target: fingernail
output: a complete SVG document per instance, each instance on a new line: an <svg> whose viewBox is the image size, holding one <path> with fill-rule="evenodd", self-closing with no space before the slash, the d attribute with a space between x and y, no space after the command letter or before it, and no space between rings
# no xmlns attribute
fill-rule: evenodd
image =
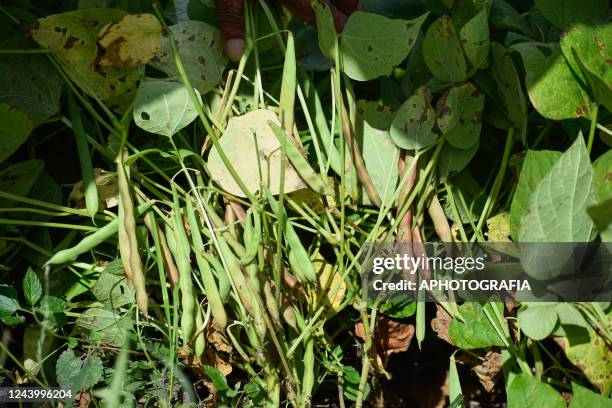
<svg viewBox="0 0 612 408"><path fill-rule="evenodd" d="M224 49L227 57L234 61L239 61L244 51L244 40L239 38L233 38L226 41Z"/></svg>

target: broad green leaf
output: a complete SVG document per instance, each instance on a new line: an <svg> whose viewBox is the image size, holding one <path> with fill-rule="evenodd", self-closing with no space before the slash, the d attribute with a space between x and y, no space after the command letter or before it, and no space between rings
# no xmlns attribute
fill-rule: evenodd
<svg viewBox="0 0 612 408"><path fill-rule="evenodd" d="M559 302L557 305L558 324L552 334L553 336L562 337L566 337L570 332L570 334L574 331L583 329L587 330L591 327L580 311L574 304L567 302Z"/></svg>
<svg viewBox="0 0 612 408"><path fill-rule="evenodd" d="M549 336L554 330L558 320L557 313L557 303L539 302L528 302L523 303L517 314L518 323L521 330L530 338L534 340L542 340Z"/></svg>
<svg viewBox="0 0 612 408"><path fill-rule="evenodd" d="M0 317L6 317L10 316L20 308L17 291L12 287L8 285L0 284Z"/></svg>
<svg viewBox="0 0 612 408"><path fill-rule="evenodd" d="M305 188L307 186L289 162L281 163L281 146L276 136L268 124L268 120L280 125L277 115L273 111L259 109L241 116L231 118L220 141L220 147L224 152L248 190L254 194L260 190L260 184L266 184L273 195L280 193L280 170L282 164L285 168L284 192L288 193ZM240 188L223 162L216 148L212 148L208 158L208 166L212 179L226 191L240 197L245 196ZM262 177L260 178L260 168Z"/></svg>
<svg viewBox="0 0 612 408"><path fill-rule="evenodd" d="M503 45L493 41L491 45L491 54L492 58L490 68L492 77L497 86L498 92L501 98L501 103L508 118L516 124L522 124L526 117L526 103L517 71L510 54Z"/></svg>
<svg viewBox="0 0 612 408"><path fill-rule="evenodd" d="M592 206L587 209L588 214L593 221L600 234L602 242L612 242L612 198Z"/></svg>
<svg viewBox="0 0 612 408"><path fill-rule="evenodd" d="M507 390L507 396L508 408L565 408L565 403L563 397L551 386L542 382L535 377L527 374L522 373L515 376Z"/></svg>
<svg viewBox="0 0 612 408"><path fill-rule="evenodd" d="M324 56L331 60L335 60L335 54L338 41L332 13L330 8L325 2L317 2L315 6L316 23L318 38L318 44L321 51Z"/></svg>
<svg viewBox="0 0 612 408"><path fill-rule="evenodd" d="M365 81L390 74L393 67L400 64L407 56L415 43L421 27L426 18L427 14L421 16L413 20L390 19L386 17L361 11L357 11L350 16L341 35L341 48L343 68L346 74L354 80Z"/></svg>
<svg viewBox="0 0 612 408"><path fill-rule="evenodd" d="M582 371L592 384L598 388L604 395L608 395L612 390L612 356L608 349L605 341L601 338L591 329L587 330L583 328L575 326L571 326L566 329L566 337L560 338L562 347L569 361Z"/></svg>
<svg viewBox="0 0 612 408"><path fill-rule="evenodd" d="M98 337L103 341L111 345L118 347L122 346L128 336L129 332L132 328L132 321L128 315L120 316L111 310L103 308L89 308L84 311L75 322L75 325L89 331L91 337Z"/></svg>
<svg viewBox="0 0 612 408"><path fill-rule="evenodd" d="M223 53L220 33L217 28L199 21L183 21L170 27L174 37L177 50L191 84L203 95L213 89L222 79L223 72L227 63L227 59ZM164 35L161 41L161 48L157 55L151 60L151 64L172 77L178 77L179 73L174 60L168 37Z"/></svg>
<svg viewBox="0 0 612 408"><path fill-rule="evenodd" d="M561 39L561 46L564 54L569 64L576 75L587 84L596 102L612 112L612 58L612 24L598 25L589 25L580 23L571 28Z"/></svg>
<svg viewBox="0 0 612 408"><path fill-rule="evenodd" d="M97 64L102 68L112 68L125 69L134 68L145 64L159 52L161 44L161 26L155 15L145 13L126 15L109 23L99 31L97 40L98 50Z"/></svg>
<svg viewBox="0 0 612 408"><path fill-rule="evenodd" d="M56 363L56 376L59 386L64 389L72 390L72 398L67 401L71 401L79 391L90 389L102 379L103 371L103 365L101 359L95 355L77 357L72 349L66 349L59 357Z"/></svg>
<svg viewBox="0 0 612 408"><path fill-rule="evenodd" d="M47 16L36 21L31 31L32 38L42 46L52 51L58 58L63 68L72 81L88 94L104 100L120 95L134 88L142 72L142 68L136 68L128 70L121 70L113 68L104 69L98 66L96 59L97 48L96 44L97 34L101 28L115 19L123 17L126 13L121 10L100 8L100 9L79 10Z"/></svg>
<svg viewBox="0 0 612 408"><path fill-rule="evenodd" d="M58 313L65 312L68 307L68 303L62 299L58 297L54 296L46 295L42 297L40 304L41 309L47 309L53 313Z"/></svg>
<svg viewBox="0 0 612 408"><path fill-rule="evenodd" d="M105 267L95 285L91 290L97 300L106 306L115 309L127 304L133 304L135 300L134 290L127 283L121 260L116 259Z"/></svg>
<svg viewBox="0 0 612 408"><path fill-rule="evenodd" d="M35 305L40 299L42 295L42 286L37 276L31 268L32 267L28 267L23 282L23 288L24 296L27 302L31 305Z"/></svg>
<svg viewBox="0 0 612 408"><path fill-rule="evenodd" d="M391 130L390 135L394 143L401 148L409 150L420 150L428 147L432 145L438 140L439 136L433 129L436 118L435 110L431 106L432 95L430 90L425 87L421 87L399 108L391 125Z"/></svg>
<svg viewBox="0 0 612 408"><path fill-rule="evenodd" d="M423 48L423 55L425 63L433 75L438 79L443 81L456 83L468 79L468 69L459 37L449 16L442 16L433 23L428 29L424 39Z"/></svg>
<svg viewBox="0 0 612 408"><path fill-rule="evenodd" d="M437 106L437 123L445 138L449 144L456 148L463 149L468 149L476 144L479 138L482 125L481 118L484 107L485 96L472 83L467 83L460 86L456 86L452 88L439 99Z"/></svg>
<svg viewBox="0 0 612 408"><path fill-rule="evenodd" d="M39 124L44 120L59 111L62 82L61 78L46 56L38 55L3 54L0 60L0 103L5 103L26 113L35 125Z"/></svg>
<svg viewBox="0 0 612 408"><path fill-rule="evenodd" d="M473 146L465 150L456 148L447 143L441 149L437 165L441 177L446 177L454 172L458 172L464 169L472 159L478 150L480 145L479 139Z"/></svg>
<svg viewBox="0 0 612 408"><path fill-rule="evenodd" d="M582 0L535 0L535 5L550 22L559 28L565 28L574 22L588 22L605 19L608 14L609 1L605 0L589 0L587 4Z"/></svg>
<svg viewBox="0 0 612 408"><path fill-rule="evenodd" d="M487 11L484 9L463 26L460 31L460 37L464 52L469 62L476 68L482 69L488 67L488 59L490 47L490 38Z"/></svg>
<svg viewBox="0 0 612 408"><path fill-rule="evenodd" d="M538 184L531 197L526 211L521 218L519 234L519 242L588 242L591 237L593 223L585 210L593 201L593 173L583 136L580 134L572 146L563 154L544 178Z"/></svg>
<svg viewBox="0 0 612 408"><path fill-rule="evenodd" d="M455 346L465 350L498 346L503 346L504 344L502 340L486 316L482 305L475 302L466 302L459 306L459 311L465 322L460 321L458 318L453 318L449 328L449 336ZM483 307L490 307L488 304Z"/></svg>
<svg viewBox="0 0 612 408"><path fill-rule="evenodd" d="M587 407L594 408L599 407L603 408L612 406L612 399L608 398L605 396L594 392L576 383L572 382L572 388L573 394L572 399L570 403L569 408L580 408Z"/></svg>
<svg viewBox="0 0 612 408"><path fill-rule="evenodd" d="M41 160L33 159L15 164L1 171L0 172L0 191L2 191L21 196L26 196L43 170L44 166L44 162ZM8 199L0 198L0 207L8 207L13 201Z"/></svg>
<svg viewBox="0 0 612 408"><path fill-rule="evenodd" d="M526 84L529 97L536 110L544 117L555 120L570 119L590 116L590 101L588 95L582 89L565 61L558 44L546 44L530 42L532 43L521 43L512 47L521 54L526 73Z"/></svg>
<svg viewBox="0 0 612 408"><path fill-rule="evenodd" d="M594 178L594 188L596 197L598 201L603 201L612 198L612 150L609 150L599 157L593 164Z"/></svg>
<svg viewBox="0 0 612 408"><path fill-rule="evenodd" d="M0 102L0 163L12 155L28 138L32 130L32 123L29 117L22 111L9 106Z"/></svg>
<svg viewBox="0 0 612 408"><path fill-rule="evenodd" d="M203 365L203 369L205 373L211 380L216 390L221 392L229 390L230 388L225 377L219 370L212 366L208 365Z"/></svg>
<svg viewBox="0 0 612 408"><path fill-rule="evenodd" d="M174 82L158 80L148 80L140 82L134 103L133 117L136 125L148 132L170 137L188 125L197 117L198 113L189 96L187 88L182 84L178 82Z"/></svg>
<svg viewBox="0 0 612 408"><path fill-rule="evenodd" d="M526 35L529 35L531 31L529 26L516 9L505 0L494 0L490 12L490 18L489 18L491 27L504 30L521 32Z"/></svg>
<svg viewBox="0 0 612 408"><path fill-rule="evenodd" d="M391 198L398 182L398 169L396 165L392 165L394 159L399 158L398 150L390 136L389 129L391 125L392 113L390 109L375 102L363 101L358 101L357 107L358 117L358 136L365 165L379 196L382 200ZM367 201L367 196L364 191L362 197Z"/></svg>
<svg viewBox="0 0 612 408"><path fill-rule="evenodd" d="M517 186L512 201L510 213L510 228L513 237L518 238L518 234L521 218L529 206L529 201L534 191L540 182L552 168L554 164L561 156L561 152L544 150L540 151L529 150L526 155L521 169Z"/></svg>

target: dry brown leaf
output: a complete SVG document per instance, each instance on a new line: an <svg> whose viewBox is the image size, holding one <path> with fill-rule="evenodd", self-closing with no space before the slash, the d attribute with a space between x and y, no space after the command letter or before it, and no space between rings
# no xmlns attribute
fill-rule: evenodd
<svg viewBox="0 0 612 408"><path fill-rule="evenodd" d="M442 339L448 343L452 345L453 344L448 334L449 329L450 325L452 319L445 309L439 305L436 305L437 310L436 313L436 317L432 319L431 324L432 329L437 333L438 337Z"/></svg>
<svg viewBox="0 0 612 408"><path fill-rule="evenodd" d="M476 374L480 382L487 392L490 392L495 386L498 377L502 370L501 354L496 351L488 351L485 356L485 360L479 364L472 367L472 371Z"/></svg>
<svg viewBox="0 0 612 408"><path fill-rule="evenodd" d="M233 351L233 347L229 344L225 338L220 332L215 329L214 324L209 324L206 332L206 336L209 344L213 345L216 350L221 352L230 353Z"/></svg>
<svg viewBox="0 0 612 408"><path fill-rule="evenodd" d="M108 172L96 167L94 170L95 181L98 191L101 209L116 207L118 203L118 187L116 174ZM69 197L69 202L73 207L82 209L86 208L84 191L83 186L83 182L81 181L75 183Z"/></svg>
<svg viewBox="0 0 612 408"><path fill-rule="evenodd" d="M378 316L377 323L374 334L374 345L378 353L387 358L391 354L407 351L415 331L414 325L395 321L384 316ZM365 339L365 331L362 323L360 322L355 325L355 333L360 339Z"/></svg>

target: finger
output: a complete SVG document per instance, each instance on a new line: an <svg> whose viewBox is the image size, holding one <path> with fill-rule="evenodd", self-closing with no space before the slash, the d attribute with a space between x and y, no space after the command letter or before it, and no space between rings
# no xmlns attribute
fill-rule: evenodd
<svg viewBox="0 0 612 408"><path fill-rule="evenodd" d="M306 22L314 25L316 21L315 13L311 5L309 0L281 0L280 2L295 15ZM348 17L343 13L328 0L324 0L330 7L334 20L337 31L341 31L346 23Z"/></svg>
<svg viewBox="0 0 612 408"><path fill-rule="evenodd" d="M331 3L341 12L347 16L351 15L354 11L361 9L361 0L331 0Z"/></svg>
<svg viewBox="0 0 612 408"><path fill-rule="evenodd" d="M224 49L226 55L232 60L236 61L240 59L244 50L244 38L245 32L243 8L243 0L215 0L218 18L221 30Z"/></svg>

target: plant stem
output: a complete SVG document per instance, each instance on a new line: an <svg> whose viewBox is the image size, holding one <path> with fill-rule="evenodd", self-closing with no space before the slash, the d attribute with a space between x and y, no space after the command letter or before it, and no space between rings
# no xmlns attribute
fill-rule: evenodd
<svg viewBox="0 0 612 408"><path fill-rule="evenodd" d="M599 106L598 104L594 103L592 108L591 117L591 123L590 128L587 145L587 150L589 154L590 155L592 148L593 143L594 141L595 131L597 127L597 118L598 114Z"/></svg>

